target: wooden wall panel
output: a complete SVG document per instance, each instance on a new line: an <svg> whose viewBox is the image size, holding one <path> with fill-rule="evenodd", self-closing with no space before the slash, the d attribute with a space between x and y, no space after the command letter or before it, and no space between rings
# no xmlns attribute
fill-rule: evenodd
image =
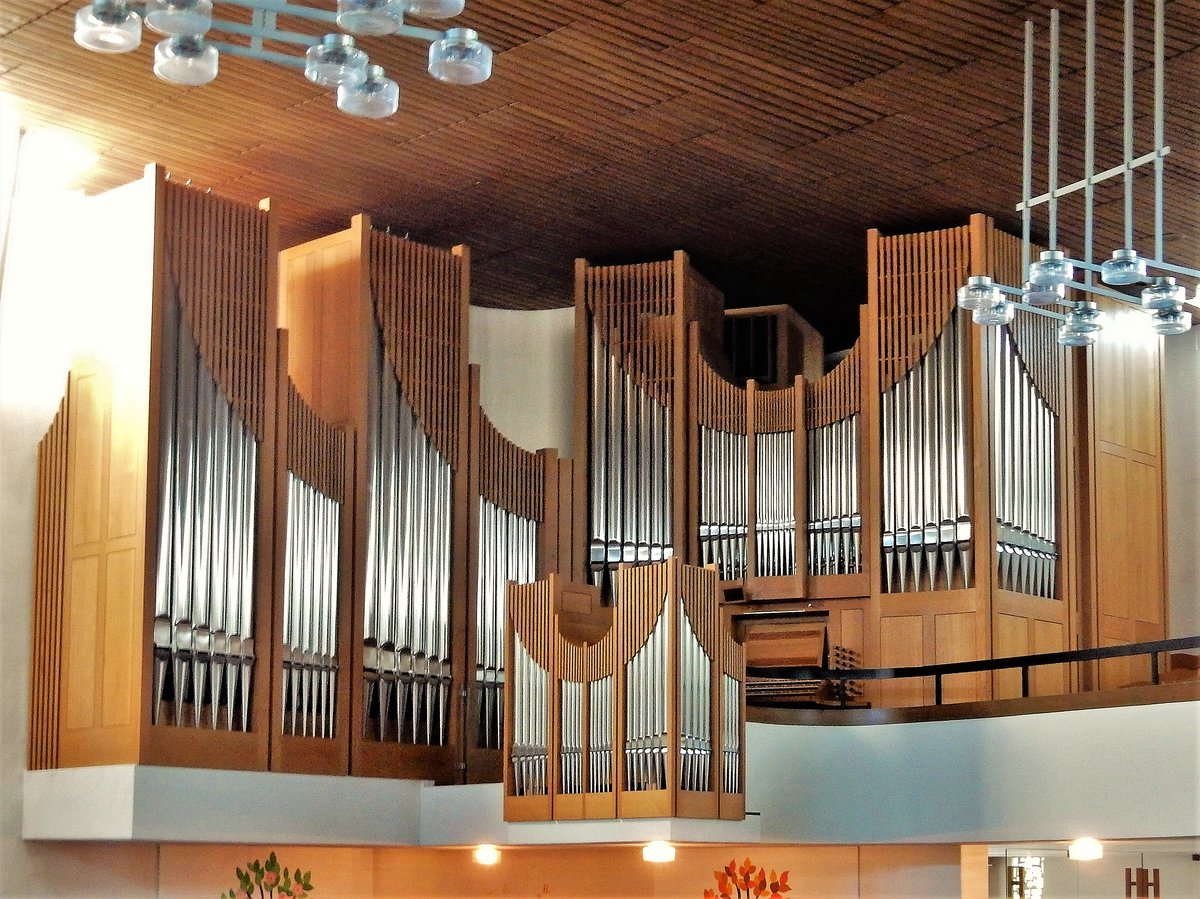
<svg viewBox="0 0 1200 899"><path fill-rule="evenodd" d="M924 618L920 615L889 615L880 619L879 626L880 643L879 650L879 666L884 667L900 667L924 664ZM880 688L880 706L889 708L911 706L924 704L928 691L923 678L907 678L907 679L882 682Z"/></svg>
<svg viewBox="0 0 1200 899"><path fill-rule="evenodd" d="M1162 340L1146 328L1143 313L1107 301L1101 304L1106 324L1091 352L1090 381L1091 450L1089 478L1092 519L1089 526L1096 542L1090 562L1094 588L1094 605L1084 611L1083 619L1093 621L1095 630L1083 635L1084 645L1108 645L1163 638L1168 631L1166 591L1161 402ZM1146 660L1116 660L1100 665L1100 688L1117 687L1149 678Z"/></svg>
<svg viewBox="0 0 1200 899"><path fill-rule="evenodd" d="M994 616L994 650L996 657L1004 657L1025 655L1031 652L1028 620L1022 616L999 613ZM993 694L996 699L1021 697L1021 682L1019 669L996 671L993 676Z"/></svg>
<svg viewBox="0 0 1200 899"><path fill-rule="evenodd" d="M939 664L969 660L981 657L976 639L976 614L969 612L955 612L934 615L935 662ZM977 689L978 674L959 674L943 678L943 703L950 703L976 700L980 698Z"/></svg>

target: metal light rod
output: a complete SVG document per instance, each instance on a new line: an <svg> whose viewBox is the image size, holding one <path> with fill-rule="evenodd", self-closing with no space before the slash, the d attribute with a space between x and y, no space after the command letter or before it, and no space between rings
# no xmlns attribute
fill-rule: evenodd
<svg viewBox="0 0 1200 899"><path fill-rule="evenodd" d="M1172 152L1170 146L1164 146L1157 150L1149 152L1130 161L1093 175L1090 179L1085 178L1066 186L1057 189L1054 194L1055 198L1060 198L1092 185L1097 184L1123 174L1130 173L1135 169L1155 161L1158 158L1164 158ZM1031 199L1027 202L1019 203L1014 206L1015 211L1023 211L1027 206L1031 208L1047 202L1051 199L1050 193L1045 193Z"/></svg>

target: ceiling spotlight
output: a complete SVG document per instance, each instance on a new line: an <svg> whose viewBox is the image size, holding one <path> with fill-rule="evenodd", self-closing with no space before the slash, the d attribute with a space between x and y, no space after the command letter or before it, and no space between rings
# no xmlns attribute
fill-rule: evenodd
<svg viewBox="0 0 1200 899"><path fill-rule="evenodd" d="M465 7L465 0L412 0L407 5L408 13L422 18L437 19L451 18L461 13Z"/></svg>
<svg viewBox="0 0 1200 899"><path fill-rule="evenodd" d="M211 28L213 7L212 0L148 0L145 9L144 21L146 26L153 31L166 35L190 36L203 35Z"/></svg>
<svg viewBox="0 0 1200 899"><path fill-rule="evenodd" d="M1103 857L1103 846L1098 840L1088 837L1076 839L1069 845L1067 851L1068 858L1077 861L1084 861L1097 860Z"/></svg>
<svg viewBox="0 0 1200 899"><path fill-rule="evenodd" d="M474 860L478 863L484 865L495 865L500 861L501 855L500 851L495 845L489 844L483 844L476 847L473 853Z"/></svg>
<svg viewBox="0 0 1200 899"><path fill-rule="evenodd" d="M155 75L164 81L185 86L198 86L211 82L218 74L218 51L201 36L172 36L158 43L155 48L153 70Z"/></svg>
<svg viewBox="0 0 1200 899"><path fill-rule="evenodd" d="M355 47L354 39L347 34L328 34L306 51L305 77L316 84L329 87L361 83L367 76L368 55Z"/></svg>
<svg viewBox="0 0 1200 899"><path fill-rule="evenodd" d="M464 85L479 84L491 76L493 53L492 49L479 40L475 30L464 28L454 28L446 31L441 39L430 43L428 71L434 78L451 84Z"/></svg>
<svg viewBox="0 0 1200 899"><path fill-rule="evenodd" d="M382 67L377 65L368 65L366 79L356 84L341 84L337 90L337 106L341 111L353 116L376 119L388 117L397 111L399 104L399 86L395 81L387 77Z"/></svg>
<svg viewBox="0 0 1200 899"><path fill-rule="evenodd" d="M1186 289L1176 284L1175 277L1152 277L1150 281L1150 285L1141 291L1141 303L1144 308L1150 310L1175 310L1187 301Z"/></svg>
<svg viewBox="0 0 1200 899"><path fill-rule="evenodd" d="M1147 269L1145 260L1139 257L1136 250L1126 248L1114 250L1111 259L1105 261L1101 266L1101 279L1105 284L1117 286L1125 286L1143 282L1146 278Z"/></svg>
<svg viewBox="0 0 1200 899"><path fill-rule="evenodd" d="M123 53L132 51L139 46L141 37L141 20L125 0L95 0L92 4L79 10L75 18L74 40L80 45L93 51L107 53Z"/></svg>
<svg viewBox="0 0 1200 899"><path fill-rule="evenodd" d="M1072 280L1074 270L1070 262L1062 251L1054 250L1048 250L1041 253L1040 260L1031 264L1029 268L1029 282L1038 287L1052 287L1064 284Z"/></svg>
<svg viewBox="0 0 1200 899"><path fill-rule="evenodd" d="M1022 298L1025 303L1034 306L1045 306L1063 302L1065 298L1066 290L1064 283L1059 283L1052 286L1037 286L1031 281L1027 281L1023 287Z"/></svg>
<svg viewBox="0 0 1200 899"><path fill-rule="evenodd" d="M1152 330L1157 334L1164 336L1172 336L1186 333L1192 327L1192 316L1190 312L1176 309L1165 309L1155 312L1152 318Z"/></svg>
<svg viewBox="0 0 1200 899"><path fill-rule="evenodd" d="M673 862L676 857L676 850L674 846L667 841L655 840L643 846L642 852L643 860L648 862L661 863L666 863Z"/></svg>
<svg viewBox="0 0 1200 899"><path fill-rule="evenodd" d="M966 285L959 287L957 291L957 303L960 308L966 310L976 310L981 308L990 307L1002 301L1002 296L999 288L995 286L991 277L985 275L969 276Z"/></svg>
<svg viewBox="0 0 1200 899"><path fill-rule="evenodd" d="M1079 304L1066 314L1066 319L1059 329L1057 341L1061 346L1074 347L1089 346L1095 343L1097 333L1102 327L1100 313L1094 303L1086 302Z"/></svg>
<svg viewBox="0 0 1200 899"><path fill-rule="evenodd" d="M405 0L338 0L336 21L339 28L347 32L364 35L384 35L393 34L402 23L406 5Z"/></svg>

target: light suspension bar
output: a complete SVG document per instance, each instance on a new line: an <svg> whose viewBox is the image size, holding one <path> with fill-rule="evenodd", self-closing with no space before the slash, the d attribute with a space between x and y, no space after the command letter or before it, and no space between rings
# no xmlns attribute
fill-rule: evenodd
<svg viewBox="0 0 1200 899"><path fill-rule="evenodd" d="M1163 168L1171 149L1164 139L1164 0L1154 0L1153 117L1153 150L1134 156L1134 81L1135 27L1134 0L1124 0L1122 92L1122 164L1095 172L1095 66L1096 20L1095 0L1087 0L1085 31L1085 118L1084 177L1065 186L1059 186L1059 78L1060 22L1058 9L1051 10L1049 39L1047 192L1033 197L1033 118L1034 23L1025 22L1022 198L1015 208L1022 216L1022 288L997 284L988 276L973 276L957 293L958 307L972 311L975 324L994 326L1009 324L1018 310L1060 320L1058 342L1067 347L1092 345L1103 322L1094 302L1067 300L1068 290L1109 298L1146 310L1152 331L1164 335L1185 333L1193 324L1186 289L1176 283L1175 275L1200 281L1200 270L1163 262ZM1094 185L1119 176L1123 178L1124 244L1098 265L1094 260ZM1154 175L1154 259L1143 256L1134 248L1133 219L1134 170L1152 163ZM1074 259L1058 248L1059 199L1084 191L1084 260ZM1049 246L1036 261L1030 259L1032 209L1047 206ZM1095 284L1094 274L1108 287L1142 287L1140 298ZM1044 308L1057 305L1067 307L1066 315ZM1200 285L1194 302L1200 303Z"/></svg>
<svg viewBox="0 0 1200 899"><path fill-rule="evenodd" d="M194 87L216 79L220 53L303 70L310 81L336 90L338 108L350 115L379 119L394 114L399 106L399 87L355 45L353 35L398 36L427 41L430 45L427 68L430 76L450 84L467 85L484 82L491 76L493 52L472 29L452 28L445 31L405 24L405 14L431 19L451 18L463 11L465 0L336 0L336 11L299 5L285 0L152 0L136 4L126 0L95 0L76 14L74 41L95 52L126 53L140 46L142 25L166 37L155 48L154 74L167 82ZM280 15L328 26L325 34L282 31L275 26ZM213 18L214 5L252 9L250 23ZM296 54L264 49L264 41L295 46L301 50ZM213 34L244 40L212 39Z"/></svg>

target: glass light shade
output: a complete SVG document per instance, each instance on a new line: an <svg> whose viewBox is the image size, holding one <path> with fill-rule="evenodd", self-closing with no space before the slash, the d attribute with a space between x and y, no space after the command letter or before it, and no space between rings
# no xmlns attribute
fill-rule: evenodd
<svg viewBox="0 0 1200 899"><path fill-rule="evenodd" d="M957 293L957 301L959 308L967 310L976 310L994 305L1002 301L1002 293L989 276L970 276L966 285L959 287Z"/></svg>
<svg viewBox="0 0 1200 899"><path fill-rule="evenodd" d="M1151 327L1155 333L1165 336L1171 336L1186 333L1192 326L1192 317L1190 312L1179 310L1158 310L1152 317Z"/></svg>
<svg viewBox="0 0 1200 899"><path fill-rule="evenodd" d="M982 305L974 310L972 314L972 319L975 324L989 326L998 326L1010 324L1015 316L1015 308L1012 303L1000 298L999 300L989 305Z"/></svg>
<svg viewBox="0 0 1200 899"><path fill-rule="evenodd" d="M406 5L405 0L337 0L337 25L343 30L354 34L369 35L384 35L393 34L402 23Z"/></svg>
<svg viewBox="0 0 1200 899"><path fill-rule="evenodd" d="M341 111L354 116L368 118L384 118L395 113L399 105L399 86L395 81L387 78L382 67L375 65L369 65L365 80L356 84L343 84L338 87L337 96L337 106Z"/></svg>
<svg viewBox="0 0 1200 899"><path fill-rule="evenodd" d="M500 851L495 845L489 844L483 844L476 847L473 854L475 862L484 865L493 865L499 862L501 855Z"/></svg>
<svg viewBox="0 0 1200 899"><path fill-rule="evenodd" d="M493 50L478 39L475 30L463 28L454 28L446 31L442 38L430 44L428 71L434 78L452 84L467 85L481 83L489 78L492 70Z"/></svg>
<svg viewBox="0 0 1200 899"><path fill-rule="evenodd" d="M1039 286L1027 281L1023 289L1023 301L1034 306L1045 306L1063 302L1065 298L1066 289L1064 284L1060 283L1052 286Z"/></svg>
<svg viewBox="0 0 1200 899"><path fill-rule="evenodd" d="M90 50L105 53L123 53L132 51L139 46L141 38L141 19L130 8L126 0L96 0L92 4L79 10L75 18L74 38L76 43Z"/></svg>
<svg viewBox="0 0 1200 899"><path fill-rule="evenodd" d="M155 48L153 72L160 79L179 85L194 86L206 84L215 79L218 73L218 51L202 37L188 35L170 37L158 43Z"/></svg>
<svg viewBox="0 0 1200 899"><path fill-rule="evenodd" d="M1065 346L1088 346L1095 342L1096 334L1102 327L1100 312L1093 303L1081 303L1075 308L1068 312L1064 324L1059 328L1058 337L1058 344Z"/></svg>
<svg viewBox="0 0 1200 899"><path fill-rule="evenodd" d="M1173 277L1153 277L1150 284L1141 293L1141 305L1148 310L1174 310L1187 301L1186 289L1178 285Z"/></svg>
<svg viewBox="0 0 1200 899"><path fill-rule="evenodd" d="M316 84L329 87L362 83L367 76L368 59L364 52L356 48L352 37L341 34L327 34L317 43L308 48L306 52L305 76Z"/></svg>
<svg viewBox="0 0 1200 899"><path fill-rule="evenodd" d="M145 14L145 25L153 31L167 35L192 36L205 34L212 25L212 0L147 0Z"/></svg>
<svg viewBox="0 0 1200 899"><path fill-rule="evenodd" d="M676 848L669 842L656 840L644 845L642 850L643 860L648 862L663 863L673 862L676 857Z"/></svg>
<svg viewBox="0 0 1200 899"><path fill-rule="evenodd" d="M1064 284L1072 280L1074 272L1073 267L1062 251L1054 250L1050 250L1041 252L1039 261L1030 264L1029 282L1038 287L1051 287Z"/></svg>
<svg viewBox="0 0 1200 899"><path fill-rule="evenodd" d="M1130 249L1118 249L1113 252L1111 259L1105 261L1101 266L1101 280L1106 284L1117 286L1123 286L1140 283L1146 279L1146 262L1138 256L1136 250Z"/></svg>
<svg viewBox="0 0 1200 899"><path fill-rule="evenodd" d="M1103 857L1103 846L1098 840L1088 837L1077 839L1068 845L1067 854L1069 859L1080 861L1098 860Z"/></svg>
<svg viewBox="0 0 1200 899"><path fill-rule="evenodd" d="M435 19L451 18L460 14L465 7L465 0L411 0L407 5L407 11L412 15L424 18Z"/></svg>

